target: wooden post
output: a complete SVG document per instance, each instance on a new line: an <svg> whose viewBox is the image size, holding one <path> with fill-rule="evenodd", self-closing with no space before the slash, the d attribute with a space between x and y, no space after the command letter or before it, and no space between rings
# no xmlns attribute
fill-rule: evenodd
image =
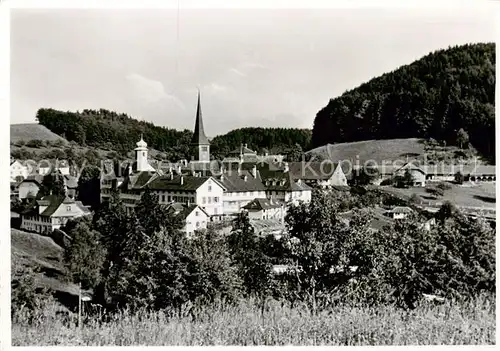
<svg viewBox="0 0 500 351"><path fill-rule="evenodd" d="M78 303L78 326L80 329L81 325L81 312L82 304L81 287L81 282L79 282L79 286Z"/></svg>

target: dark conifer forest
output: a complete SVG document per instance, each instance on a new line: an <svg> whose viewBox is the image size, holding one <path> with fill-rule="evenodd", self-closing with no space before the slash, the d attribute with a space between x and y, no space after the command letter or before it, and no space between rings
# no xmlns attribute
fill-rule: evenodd
<svg viewBox="0 0 500 351"><path fill-rule="evenodd" d="M415 62L373 79L329 101L327 105L317 113L314 123L312 138L313 148L327 144L376 139L409 138L413 137L432 138L445 141L449 144L457 144L457 133L462 127L468 134L472 145L485 156L494 160L495 146L495 43L480 43L453 47L434 52Z"/></svg>

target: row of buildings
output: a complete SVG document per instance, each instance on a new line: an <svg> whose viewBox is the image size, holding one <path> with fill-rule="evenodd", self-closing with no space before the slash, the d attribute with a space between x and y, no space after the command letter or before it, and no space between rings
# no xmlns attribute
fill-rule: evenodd
<svg viewBox="0 0 500 351"><path fill-rule="evenodd" d="M127 208L131 209L136 206L146 189L157 195L159 203L167 205L172 212L183 217L185 221L185 230L189 235L196 230L206 228L208 223L229 220L242 211L247 211L253 220L283 220L288 204L311 201L312 188L347 187L351 170L343 163L323 162L284 162L283 155L271 155L265 151L259 155L244 144L231 152L222 161L210 160L210 143L205 134L199 93L195 125L192 142L197 151L197 158L191 161L184 160L176 163L153 164L148 157L148 145L141 137L134 150L135 158L132 162L103 164L100 183L100 201L106 201L115 190ZM78 183L76 178L71 176L69 165L60 161L55 165L36 164L36 174L30 174L27 167L33 167L15 159L11 164L11 182L15 182L17 195L22 200L36 197L45 175L52 171L59 172L64 181L66 196L61 197L51 196L34 201L32 208L21 216L21 228L42 232L57 229L69 219L90 214L89 210L75 199ZM425 186L427 181L444 180L453 180L457 169L452 167L421 167L409 161L400 167L385 166L378 170L379 177L373 181L378 184L385 179L410 172L414 180L414 186ZM495 166L481 166L473 169L461 169L466 179L495 181Z"/></svg>

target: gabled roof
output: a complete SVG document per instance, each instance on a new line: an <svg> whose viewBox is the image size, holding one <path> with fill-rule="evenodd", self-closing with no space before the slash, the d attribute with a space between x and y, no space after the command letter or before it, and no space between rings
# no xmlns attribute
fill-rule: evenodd
<svg viewBox="0 0 500 351"><path fill-rule="evenodd" d="M231 169L230 171L225 172L221 175L214 177L217 181L219 183L225 187L229 192L245 192L264 191L267 189L262 182L259 173L257 173L255 178L250 171L245 170L241 170L240 173Z"/></svg>
<svg viewBox="0 0 500 351"><path fill-rule="evenodd" d="M406 206L396 206L389 212L394 213L412 213L413 211L412 209Z"/></svg>
<svg viewBox="0 0 500 351"><path fill-rule="evenodd" d="M256 210L260 211L261 210L265 210L275 208L279 208L283 205L281 203L275 202L266 198L256 198L243 207L244 209L251 210Z"/></svg>
<svg viewBox="0 0 500 351"><path fill-rule="evenodd" d="M398 172L402 170L408 169L420 171L421 173L426 174L425 170L411 162L408 162L398 169L397 169L393 172Z"/></svg>
<svg viewBox="0 0 500 351"><path fill-rule="evenodd" d="M195 126L192 140L192 144L197 145L208 145L210 144L205 134L204 129L203 123L201 106L200 97L200 93L198 90L198 97L197 108Z"/></svg>
<svg viewBox="0 0 500 351"><path fill-rule="evenodd" d="M204 176L178 175L172 177L169 175L165 175L156 178L149 183L146 187L153 190L160 190L183 191L195 191L209 179L212 177ZM181 176L182 178L182 185L181 182Z"/></svg>
<svg viewBox="0 0 500 351"><path fill-rule="evenodd" d="M244 154L242 155L249 154L256 154L257 152L248 148L246 144L241 144L240 146L229 153L231 155L237 155Z"/></svg>
<svg viewBox="0 0 500 351"><path fill-rule="evenodd" d="M23 213L24 214L34 213L38 214L38 206L47 206L40 215L43 216L50 216L63 204L75 204L86 214L90 213L89 209L83 205L80 201L76 201L68 197L59 195L48 195L37 201L33 201L30 207L26 209Z"/></svg>
<svg viewBox="0 0 500 351"><path fill-rule="evenodd" d="M30 182L35 183L39 185L43 185L42 184L44 177L43 175L37 174L29 174L27 178L22 181L21 183L25 183Z"/></svg>
<svg viewBox="0 0 500 351"><path fill-rule="evenodd" d="M142 172L141 172L127 176L124 180L120 185L119 188L122 189L141 189L149 182L153 180L153 177L158 177L158 175L159 174L146 171Z"/></svg>
<svg viewBox="0 0 500 351"><path fill-rule="evenodd" d="M198 210L202 213L203 213L208 217L210 217L208 213L199 206L195 204L188 205L184 204L177 203L173 203L169 205L168 204L167 210L175 212L178 215L184 220L190 215L193 211Z"/></svg>
<svg viewBox="0 0 500 351"><path fill-rule="evenodd" d="M311 190L313 189L299 179L295 180L289 172L285 172L278 170L272 170L266 167L261 167L259 170L264 185L268 191L304 191Z"/></svg>

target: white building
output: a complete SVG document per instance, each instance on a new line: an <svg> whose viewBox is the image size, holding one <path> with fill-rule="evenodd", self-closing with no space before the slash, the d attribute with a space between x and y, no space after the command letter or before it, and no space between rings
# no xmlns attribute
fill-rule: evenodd
<svg viewBox="0 0 500 351"><path fill-rule="evenodd" d="M175 216L176 215L181 216L181 220L183 221L184 225L182 229L188 236L192 236L196 230L202 230L207 229L207 226L210 221L210 216L202 208L195 204L189 205L175 203L168 206Z"/></svg>
<svg viewBox="0 0 500 351"><path fill-rule="evenodd" d="M241 211L243 207L255 198L266 198L266 189L262 182L260 175L255 166L250 171L239 169L224 169L221 175L215 177L216 179L225 189L223 196L223 206L225 215L235 215Z"/></svg>
<svg viewBox="0 0 500 351"><path fill-rule="evenodd" d="M76 201L68 197L54 195L44 196L41 200L34 201L32 206L21 214L21 229L22 229L39 233L49 233L63 226L70 220L91 214L90 210L83 205L80 201Z"/></svg>
<svg viewBox="0 0 500 351"><path fill-rule="evenodd" d="M294 180L301 180L308 185L323 188L328 188L334 186L347 186L347 179L340 163L334 163L328 160L320 162L296 162L284 163L284 171L287 171L291 173Z"/></svg>
<svg viewBox="0 0 500 351"><path fill-rule="evenodd" d="M259 172L266 190L266 198L289 204L291 203L295 204L302 202L308 203L311 201L312 193L312 188L300 179L294 179L292 175L287 168L282 168L272 164L264 165L259 167Z"/></svg>
<svg viewBox="0 0 500 351"><path fill-rule="evenodd" d="M52 170L59 170L62 175L70 175L70 171L69 162L66 160L42 160L38 163L37 168L37 173L41 175L45 175L49 174Z"/></svg>
<svg viewBox="0 0 500 351"><path fill-rule="evenodd" d="M266 198L256 198L242 208L247 212L250 219L258 220L260 219L264 220L275 219L283 220L285 216L286 212L286 208L284 204L273 201Z"/></svg>
<svg viewBox="0 0 500 351"><path fill-rule="evenodd" d="M29 170L28 167L19 160L15 160L11 162L10 167L10 182L15 183L13 182L18 183L23 180L27 178L29 174Z"/></svg>
<svg viewBox="0 0 500 351"><path fill-rule="evenodd" d="M39 191L42 185L43 176L38 174L33 174L28 176L19 184L18 188L19 199L23 200L29 198L35 198Z"/></svg>
<svg viewBox="0 0 500 351"><path fill-rule="evenodd" d="M411 208L410 208L406 206L397 206L392 209L392 210L388 212L388 215L393 219L403 219L407 217L414 212L413 211Z"/></svg>

